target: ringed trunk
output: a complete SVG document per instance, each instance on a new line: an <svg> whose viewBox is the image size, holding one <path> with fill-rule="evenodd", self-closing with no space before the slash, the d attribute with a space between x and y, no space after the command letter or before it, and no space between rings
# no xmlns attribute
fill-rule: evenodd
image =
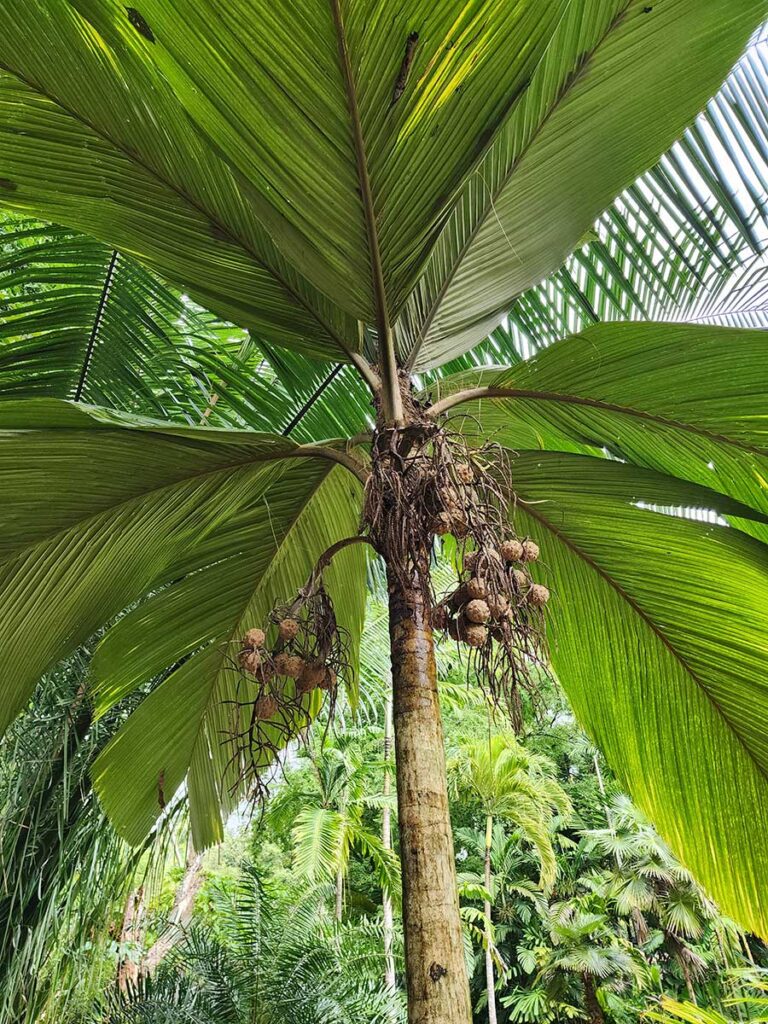
<svg viewBox="0 0 768 1024"><path fill-rule="evenodd" d="M396 989L396 977L393 947L393 908L390 893L386 891L383 898L383 929L385 964L385 983L388 989L392 990ZM391 695L386 699L384 730L384 765L383 796L389 797L391 784L389 763L391 758L392 733L392 700ZM386 801L382 813L382 844L385 850L391 850L391 818L390 809Z"/></svg>
<svg viewBox="0 0 768 1024"><path fill-rule="evenodd" d="M432 632L418 585L404 587L391 569L388 573L397 792L403 891L403 913L409 1024L471 1024L471 1008L460 921L452 836L449 814L442 727L438 697Z"/></svg>

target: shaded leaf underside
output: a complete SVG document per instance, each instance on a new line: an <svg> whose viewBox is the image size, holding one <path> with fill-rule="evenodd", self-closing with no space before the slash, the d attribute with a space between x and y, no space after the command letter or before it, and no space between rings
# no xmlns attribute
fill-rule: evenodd
<svg viewBox="0 0 768 1024"><path fill-rule="evenodd" d="M82 0L66 6L47 0L8 0L7 31L0 42L0 202L83 230L143 261L234 322L256 329L267 341L324 357L349 358L364 345L360 325L395 324L402 355L418 366L438 364L481 340L517 294L557 267L601 210L674 140L709 98L762 18L763 0L669 0L652 6L633 0L572 4L562 0L486 1L464 5L421 3L406 9L387 0L339 0L314 6L299 19L287 3L184 4L145 0L140 12L150 34L139 32L117 0ZM412 33L419 34L402 92L393 99Z"/></svg>

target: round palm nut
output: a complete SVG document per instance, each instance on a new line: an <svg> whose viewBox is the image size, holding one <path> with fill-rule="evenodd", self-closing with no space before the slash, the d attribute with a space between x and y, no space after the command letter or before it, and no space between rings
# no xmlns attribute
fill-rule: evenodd
<svg viewBox="0 0 768 1024"><path fill-rule="evenodd" d="M275 675L275 670L274 665L270 662L262 660L258 668L254 673L255 679L261 683L269 683Z"/></svg>
<svg viewBox="0 0 768 1024"><path fill-rule="evenodd" d="M287 618L278 623L278 634L281 641L288 642L294 639L298 634L300 627L299 622L295 619L291 618Z"/></svg>
<svg viewBox="0 0 768 1024"><path fill-rule="evenodd" d="M296 679L300 676L305 666L305 662L303 658L297 655L292 655L285 652L282 652L275 657L274 661L276 672L280 675Z"/></svg>
<svg viewBox="0 0 768 1024"><path fill-rule="evenodd" d="M485 625L477 624L468 624L463 628L461 637L465 643L469 646L478 648L484 646L488 638L488 630Z"/></svg>
<svg viewBox="0 0 768 1024"><path fill-rule="evenodd" d="M478 578L471 578L466 585L466 593L469 600L485 600L488 593L488 588L485 580Z"/></svg>
<svg viewBox="0 0 768 1024"><path fill-rule="evenodd" d="M546 604L550 597L550 593L547 587L541 584L533 584L528 595L528 599L531 604L538 606L542 606Z"/></svg>
<svg viewBox="0 0 768 1024"><path fill-rule="evenodd" d="M337 673L330 667L325 670L322 680L319 685L323 690L330 691L335 690L337 683Z"/></svg>
<svg viewBox="0 0 768 1024"><path fill-rule="evenodd" d="M243 650L239 656L239 662L243 671L255 676L259 670L261 665L261 657L259 652L252 650Z"/></svg>
<svg viewBox="0 0 768 1024"><path fill-rule="evenodd" d="M243 645L252 649L259 649L263 647L265 642L265 634L263 630L259 628L250 628L245 634L243 638Z"/></svg>
<svg viewBox="0 0 768 1024"><path fill-rule="evenodd" d="M472 465L468 462L463 462L456 465L456 475L461 482L465 484L472 484L474 477L474 471Z"/></svg>
<svg viewBox="0 0 768 1024"><path fill-rule="evenodd" d="M500 553L504 561L509 562L521 561L524 556L524 545L519 541L515 539L508 539L503 541L500 547Z"/></svg>
<svg viewBox="0 0 768 1024"><path fill-rule="evenodd" d="M268 719L274 716L277 710L277 702L274 696L270 694L266 694L259 697L256 701L254 707L254 713L256 718L260 720Z"/></svg>
<svg viewBox="0 0 768 1024"><path fill-rule="evenodd" d="M500 594L494 597L492 596L487 598L487 602L491 616L495 620L500 620L505 616L509 609L509 601L505 595Z"/></svg>
<svg viewBox="0 0 768 1024"><path fill-rule="evenodd" d="M326 666L319 662L313 662L305 664L297 679L297 691L301 693L306 693L311 691L321 685L326 673Z"/></svg>
<svg viewBox="0 0 768 1024"><path fill-rule="evenodd" d="M539 557L540 550L538 545L532 540L527 540L522 543L523 553L523 560L527 562L536 561Z"/></svg>
<svg viewBox="0 0 768 1024"><path fill-rule="evenodd" d="M464 612L466 617L469 622L477 624L485 624L490 618L490 611L487 603L483 600L476 599L470 601L466 606Z"/></svg>
<svg viewBox="0 0 768 1024"><path fill-rule="evenodd" d="M526 593L531 583L530 578L527 573L522 570L514 570L513 575L514 583L518 592Z"/></svg>

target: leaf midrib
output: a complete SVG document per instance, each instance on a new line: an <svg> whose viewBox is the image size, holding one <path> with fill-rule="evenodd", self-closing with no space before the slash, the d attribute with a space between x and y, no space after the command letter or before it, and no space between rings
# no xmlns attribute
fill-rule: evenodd
<svg viewBox="0 0 768 1024"><path fill-rule="evenodd" d="M255 253L245 240L239 237L225 224L177 184L169 180L155 168L121 145L105 131L95 125L40 85L1 61L0 70L21 82L34 93L44 97L66 114L92 132L124 157L128 162L137 165L151 177L171 191L206 220L234 246L240 249L256 264L269 273L291 299L308 313L345 354L351 357L351 351L333 328L276 270Z"/></svg>
<svg viewBox="0 0 768 1024"><path fill-rule="evenodd" d="M429 331L443 301L461 266L468 251L482 228L492 214L496 215L495 204L523 160L553 115L558 110L587 72L596 55L614 30L619 27L635 0L626 0L625 5L618 13L589 53L582 66L546 113L535 130L494 191L489 197L489 201L455 258L451 268L439 289L421 325L418 336L405 364L408 369L412 369L426 341Z"/></svg>
<svg viewBox="0 0 768 1024"><path fill-rule="evenodd" d="M719 701L712 695L703 681L666 635L663 630L632 596L627 592L615 578L568 536L541 513L540 508L526 503L524 513L537 521L571 552L606 582L640 619L700 690L719 718L724 722L761 777L768 782L768 769L761 765L747 745L740 732L725 712Z"/></svg>
<svg viewBox="0 0 768 1024"><path fill-rule="evenodd" d="M531 390L487 387L483 389L483 394L470 397L467 402L475 398L480 401L484 399L500 400L519 399L576 405L644 420L672 429L686 432L754 454L764 457L768 456L768 448L762 448L723 434L719 434L697 425L615 403L608 402L579 395Z"/></svg>

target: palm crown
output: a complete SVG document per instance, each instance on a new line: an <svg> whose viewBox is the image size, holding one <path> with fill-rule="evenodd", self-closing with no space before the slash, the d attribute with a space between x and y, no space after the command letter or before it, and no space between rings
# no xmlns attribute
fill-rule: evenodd
<svg viewBox="0 0 768 1024"><path fill-rule="evenodd" d="M344 541L359 534L364 488L390 455L408 460L415 432L425 447L448 426L471 452L479 435L513 454L510 529L538 540L553 601L548 615L552 662L577 713L633 795L696 874L747 927L767 931L758 880L765 875L765 797L766 501L765 399L768 381L761 334L697 324L604 324L578 334L513 367L407 377L462 356L497 325L516 297L561 265L599 213L676 139L718 86L766 12L763 0L568 3L548 0L398 5L387 0L292 4L144 1L139 11L108 0L8 0L0 50L0 200L11 210L68 224L109 246L84 366L97 366L96 334L117 329L106 301L116 288L130 319L150 301L153 312L129 333L122 368L72 374L65 336L54 365L43 337L21 332L18 351L32 368L78 404L41 397L0 403L0 476L4 485L1 637L6 658L2 726L24 706L40 673L128 608L100 643L93 662L93 699L99 716L153 677L163 677L96 762L95 788L123 836L137 843L185 780L196 845L212 843L252 780L221 738L247 723L232 646L304 586L326 551L336 552L321 581L347 642L345 683L355 702L367 549ZM439 747L439 722L431 710L407 737L403 681L410 671L430 693L431 626L404 588L392 624L398 768L410 764L446 813L444 777L416 755ZM253 344L139 271L119 278L118 263L132 258L252 334ZM258 430L210 428L219 395L249 393L236 427L260 406ZM108 404L135 379L137 407L161 417L182 408L194 427L83 404L86 396ZM252 757L258 771L292 730L278 715L266 719ZM28 241L43 263L59 233L37 228ZM426 645L421 667L406 663L411 627ZM321 390L354 398L343 412L313 401ZM193 351L180 353L178 319L195 322ZM187 396L211 372L223 386L192 403ZM321 707L317 690L299 701L307 719ZM683 278L697 275L689 252L680 254ZM307 357L350 366L323 373ZM377 543L391 571L402 555ZM453 870L443 821L441 854ZM708 523L673 513L700 509ZM422 556L435 531L423 523ZM401 830L424 824L401 813ZM309 401L313 416L293 435Z"/></svg>

